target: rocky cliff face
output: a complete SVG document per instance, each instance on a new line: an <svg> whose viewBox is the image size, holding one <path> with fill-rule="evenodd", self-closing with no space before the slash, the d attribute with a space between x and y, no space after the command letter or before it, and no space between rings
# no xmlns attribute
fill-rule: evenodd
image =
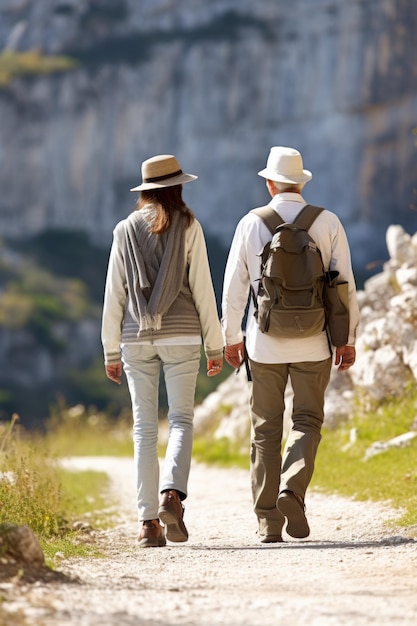
<svg viewBox="0 0 417 626"><path fill-rule="evenodd" d="M417 139L417 56L414 42L417 20L414 0L293 0L290 11L286 0L212 0L141 0L3 0L0 7L0 47L16 50L39 49L50 55L67 54L78 60L78 69L51 76L19 77L0 91L0 229L3 234L19 237L52 226L83 227L107 246L114 224L133 208L135 197L127 190L140 181L140 161L156 153L176 153L184 169L200 175L198 182L185 187L185 197L209 232L229 243L238 218L249 209L268 200L263 182L256 174L264 165L270 145L291 145L300 149L314 176L305 193L307 200L333 209L343 220L351 239L355 266L361 270L366 262L385 257L385 228L392 222L414 229L416 221Z"/></svg>

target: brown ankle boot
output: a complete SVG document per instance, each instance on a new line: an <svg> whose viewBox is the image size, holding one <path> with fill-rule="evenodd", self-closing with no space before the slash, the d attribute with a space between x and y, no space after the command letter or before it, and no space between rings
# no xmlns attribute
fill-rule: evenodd
<svg viewBox="0 0 417 626"><path fill-rule="evenodd" d="M179 496L175 490L170 490L163 493L160 500L160 504L158 514L166 528L166 537L169 541L176 542L184 542L188 540L188 532L183 521L184 509Z"/></svg>
<svg viewBox="0 0 417 626"><path fill-rule="evenodd" d="M166 541L163 527L160 524L158 519L152 520L144 520L141 531L138 538L139 547L143 548L152 547L162 547L166 545Z"/></svg>

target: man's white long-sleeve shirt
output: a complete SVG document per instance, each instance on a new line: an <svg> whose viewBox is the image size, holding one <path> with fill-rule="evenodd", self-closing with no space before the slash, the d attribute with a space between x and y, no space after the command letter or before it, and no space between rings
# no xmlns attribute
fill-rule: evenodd
<svg viewBox="0 0 417 626"><path fill-rule="evenodd" d="M261 263L260 254L266 243L271 240L271 233L261 218L252 213L247 213L238 223L231 246L225 271L222 305L222 326L226 345L234 345L243 340L242 322L250 293L251 284L256 295L258 289ZM292 339L272 337L260 331L254 316L254 305L251 297L246 327L246 345L249 356L252 360L263 363L286 363L324 360L329 357L329 346L326 331L313 337ZM324 210L316 219L308 231L321 252L325 270L338 270L340 280L347 280L349 284L349 300L350 328L348 344L354 346L359 317L359 312L356 295L356 288L351 263L350 251L345 231L338 217L328 210ZM284 221L292 223L306 203L299 193L282 193L275 196L268 205L275 209Z"/></svg>

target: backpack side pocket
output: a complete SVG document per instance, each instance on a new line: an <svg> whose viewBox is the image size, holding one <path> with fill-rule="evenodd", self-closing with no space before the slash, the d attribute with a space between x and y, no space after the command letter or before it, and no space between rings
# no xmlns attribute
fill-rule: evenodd
<svg viewBox="0 0 417 626"><path fill-rule="evenodd" d="M323 300L326 312L326 321L331 343L336 347L343 346L347 344L349 333L349 316L348 293L348 281L338 281L339 272L335 271L326 272L323 293Z"/></svg>

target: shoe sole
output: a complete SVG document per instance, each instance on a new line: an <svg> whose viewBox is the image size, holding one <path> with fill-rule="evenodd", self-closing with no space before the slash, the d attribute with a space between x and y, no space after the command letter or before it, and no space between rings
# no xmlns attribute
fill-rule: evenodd
<svg viewBox="0 0 417 626"><path fill-rule="evenodd" d="M278 543L283 542L282 536L280 535L263 535L260 540L262 544L263 543Z"/></svg>
<svg viewBox="0 0 417 626"><path fill-rule="evenodd" d="M175 515L168 510L161 508L158 512L158 516L165 526L165 531L166 537L169 541L176 542L186 542L188 539L188 532L182 519L177 519Z"/></svg>
<svg viewBox="0 0 417 626"><path fill-rule="evenodd" d="M138 544L140 548L162 547L166 546L166 542L165 538L153 539L147 538L143 538L145 539L140 540Z"/></svg>
<svg viewBox="0 0 417 626"><path fill-rule="evenodd" d="M306 516L302 508L294 496L284 493L278 497L277 508L287 519L286 531L292 538L306 538L310 534L310 530Z"/></svg>

